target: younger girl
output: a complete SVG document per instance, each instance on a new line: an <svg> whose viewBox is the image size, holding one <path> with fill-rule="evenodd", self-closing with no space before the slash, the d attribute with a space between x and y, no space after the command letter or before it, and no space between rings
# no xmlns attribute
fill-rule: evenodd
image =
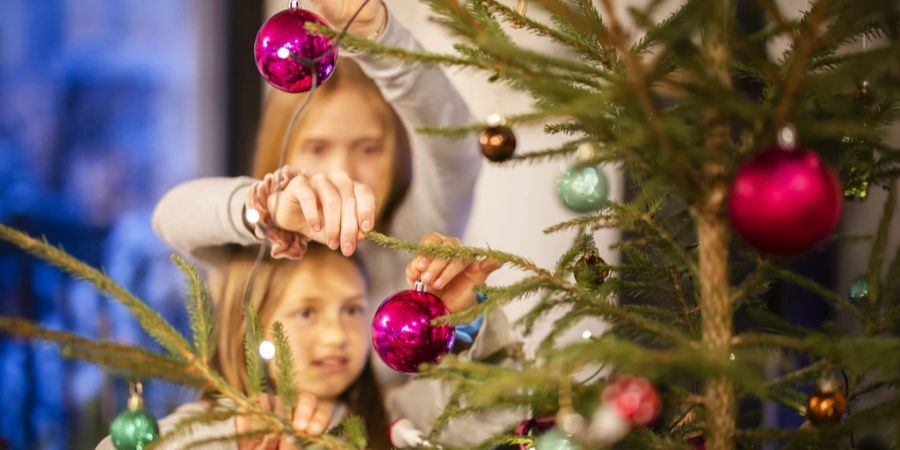
<svg viewBox="0 0 900 450"><path fill-rule="evenodd" d="M446 391L431 388L426 395L394 400L390 406L383 402L369 362L370 335L369 293L363 268L358 262L318 245L312 245L302 260L265 260L259 267L249 298L268 334L276 320L284 325L293 355L296 386L300 393L292 420L295 429L317 435L338 424L350 414L361 416L366 421L370 449L391 448L388 439L388 419L406 415L410 405L419 410L425 407L436 410L428 415L433 418L446 401ZM246 394L248 385L244 347L244 290L256 256L254 249L235 249L226 270L209 281L215 304L217 343L214 364L229 384ZM472 304L471 287L482 283L497 265L473 262L451 279L442 295L448 305ZM194 427L190 434L178 438L165 448L187 448L193 442L254 430L259 425L245 415L219 422ZM202 447L208 449L294 449L288 439L278 436L267 436L258 440L231 441ZM158 423L163 436L184 418L217 407L214 401L207 400L184 405ZM280 410L280 401L272 395L263 395L256 399L260 405L272 410ZM493 346L480 335L469 352L476 351L478 346ZM97 449L112 449L110 439L106 438ZM274 363L268 363L269 378L274 379ZM425 430L428 425L415 420L417 426ZM215 393L207 393L206 398L212 398Z"/></svg>

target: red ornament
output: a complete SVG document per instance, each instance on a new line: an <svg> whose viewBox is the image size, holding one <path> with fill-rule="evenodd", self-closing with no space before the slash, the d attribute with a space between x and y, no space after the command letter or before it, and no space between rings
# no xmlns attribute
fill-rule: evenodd
<svg viewBox="0 0 900 450"><path fill-rule="evenodd" d="M807 150L775 148L762 153L743 163L735 175L730 193L729 210L731 221L736 231L747 243L761 252L782 256L796 254L809 250L827 238L835 228L841 216L843 200L842 187L835 173L815 152Z"/></svg>
<svg viewBox="0 0 900 450"><path fill-rule="evenodd" d="M435 326L430 323L432 319L449 314L449 310L438 297L425 291L417 285L417 289L402 291L387 298L379 307L374 316L372 326L372 339L374 348L382 360L394 370L409 373L416 373L421 363L437 363L452 347L455 335L454 327L450 325Z"/></svg>
<svg viewBox="0 0 900 450"><path fill-rule="evenodd" d="M601 396L602 402L612 404L620 415L628 420L632 426L643 426L652 422L659 415L661 408L661 400L654 386L646 378L634 376L623 376L617 378L605 387Z"/></svg>
<svg viewBox="0 0 900 450"><path fill-rule="evenodd" d="M520 423L514 430L516 436L530 437L534 437L544 433L555 426L555 418L551 416L552 417L545 417L533 418ZM523 443L518 445L520 450L527 450L528 446Z"/></svg>
<svg viewBox="0 0 900 450"><path fill-rule="evenodd" d="M316 84L320 85L332 75L338 56L338 49L327 36L310 33L305 27L309 23L328 25L325 21L315 13L299 8L299 2L291 2L291 6L268 19L260 28L256 37L254 48L254 55L257 66L264 79L274 87L287 92L294 93L309 91L313 86L313 68L316 75Z"/></svg>

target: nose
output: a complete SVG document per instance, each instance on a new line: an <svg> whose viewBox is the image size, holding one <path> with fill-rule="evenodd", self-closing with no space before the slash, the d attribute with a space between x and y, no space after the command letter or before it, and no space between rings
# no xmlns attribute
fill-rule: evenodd
<svg viewBox="0 0 900 450"><path fill-rule="evenodd" d="M338 317L330 316L325 318L320 323L319 329L316 332L320 344L326 346L338 348L343 348L346 344L348 339L348 335L343 325Z"/></svg>
<svg viewBox="0 0 900 450"><path fill-rule="evenodd" d="M342 146L334 149L329 160L329 172L336 172L341 171L346 173L350 178L355 180L356 176L352 162L351 153L349 149Z"/></svg>

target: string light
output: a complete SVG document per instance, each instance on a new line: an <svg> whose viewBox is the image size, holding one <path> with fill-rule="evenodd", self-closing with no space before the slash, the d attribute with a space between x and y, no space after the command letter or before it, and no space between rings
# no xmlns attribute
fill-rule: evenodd
<svg viewBox="0 0 900 450"><path fill-rule="evenodd" d="M276 351L274 344L271 341L265 340L260 343L259 348L259 353L262 358L267 361L271 360L275 357Z"/></svg>

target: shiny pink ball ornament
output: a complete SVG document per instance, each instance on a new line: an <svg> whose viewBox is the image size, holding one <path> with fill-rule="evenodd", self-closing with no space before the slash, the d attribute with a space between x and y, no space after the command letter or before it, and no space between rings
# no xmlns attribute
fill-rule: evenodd
<svg viewBox="0 0 900 450"><path fill-rule="evenodd" d="M390 368L401 372L416 373L421 363L436 363L452 349L456 331L452 325L435 326L430 323L432 319L449 314L449 310L436 295L426 292L418 282L416 289L402 291L387 298L379 307L374 316L372 326L372 339L374 348L380 357Z"/></svg>
<svg viewBox="0 0 900 450"><path fill-rule="evenodd" d="M338 49L327 36L310 33L305 27L307 23L328 24L315 13L299 8L299 2L291 2L291 7L272 16L262 25L257 34L254 47L254 55L257 66L264 79L275 88L291 93L306 92L313 88L313 66L316 74L316 85L320 85L330 77L334 70L338 55Z"/></svg>
<svg viewBox="0 0 900 450"><path fill-rule="evenodd" d="M841 215L843 203L842 187L834 171L811 150L776 148L764 152L743 163L735 174L730 193L729 212L733 227L746 243L761 252L779 256L793 255L807 251L824 241L836 227Z"/></svg>

